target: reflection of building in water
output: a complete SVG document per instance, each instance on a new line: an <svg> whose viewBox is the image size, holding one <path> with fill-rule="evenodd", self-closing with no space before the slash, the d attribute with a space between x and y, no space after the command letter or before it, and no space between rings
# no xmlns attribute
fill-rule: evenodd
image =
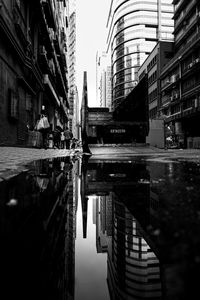
<svg viewBox="0 0 200 300"><path fill-rule="evenodd" d="M159 261L147 242L143 235L145 226L149 225L150 213L150 193L149 174L145 164L132 162L103 162L91 160L87 166L87 173L85 169L84 197L90 194L96 195L93 205L93 214L96 208L96 216L93 215L93 221L96 225L96 238L97 252L108 252L108 257L107 280L111 299L161 299L161 285Z"/></svg>
<svg viewBox="0 0 200 300"><path fill-rule="evenodd" d="M96 204L98 200L98 197L94 197L96 198L93 198L93 224L96 225L97 215L97 211Z"/></svg>
<svg viewBox="0 0 200 300"><path fill-rule="evenodd" d="M81 198L82 212L83 230L83 238L86 238L87 236L87 214L88 206L87 187L88 183L87 172L87 167L88 159L87 157L83 157L82 159L81 170L81 181L80 190Z"/></svg>
<svg viewBox="0 0 200 300"><path fill-rule="evenodd" d="M98 253L107 251L108 243L109 238L111 238L112 222L112 198L110 194L109 195L99 196L96 199L96 245L97 251Z"/></svg>
<svg viewBox="0 0 200 300"><path fill-rule="evenodd" d="M48 243L45 247L43 261L47 260L51 261L51 268L49 271L49 277L48 284L52 285L54 292L54 298L57 298L59 293L65 299L74 299L74 269L75 263L74 259L75 219L76 208L74 204L73 193L73 173L72 168L73 166L69 157L64 158L57 158L52 161L50 165L52 170L48 173L50 184L42 196L42 202L48 204L48 210L47 209L47 205L45 211L48 211L48 213L44 221L46 234ZM51 199L51 206L50 204Z"/></svg>
<svg viewBox="0 0 200 300"><path fill-rule="evenodd" d="M46 299L50 300L61 299L74 299L74 228L75 208L73 199L70 195L70 188L69 173L72 167L69 157L50 160L38 161L33 165L31 172L23 173L9 181L0 185L1 201L0 219L2 224L1 228L0 237L3 244L0 250L0 274L1 282L6 291L7 299L9 299L20 296L20 299L27 299L27 293L31 292L30 299Z"/></svg>
<svg viewBox="0 0 200 300"><path fill-rule="evenodd" d="M63 297L63 299L74 299L75 274L75 249L76 227L76 216L78 199L78 195L80 191L79 186L80 186L79 181L79 162L77 159L73 164L73 168L71 172L72 181L71 179L69 182L69 193L67 207L67 214L65 228L66 228L65 241L65 263L66 279L67 285L66 294L66 298Z"/></svg>
<svg viewBox="0 0 200 300"><path fill-rule="evenodd" d="M159 198L160 200L160 184L166 185L169 186L171 181L175 175L175 173L173 177L170 169L169 169L172 164L170 163L168 164L160 164L158 169L153 166L149 164L148 169L150 176L151 180L150 187L150 222L152 227L155 228L159 228L160 226L160 208L161 210ZM169 174L169 182L166 182L166 180L163 180L163 174ZM153 237L155 242L156 244L156 236Z"/></svg>
<svg viewBox="0 0 200 300"><path fill-rule="evenodd" d="M141 228L139 224L124 204L113 198L113 233L112 240L109 244L108 251L108 283L111 299L137 299L147 299L161 299L161 289L160 274L159 261L141 234Z"/></svg>
<svg viewBox="0 0 200 300"><path fill-rule="evenodd" d="M78 203L78 199L80 191L80 160L75 160L73 164L72 175L73 194L73 206L74 220L74 224L73 226L76 233L76 215Z"/></svg>

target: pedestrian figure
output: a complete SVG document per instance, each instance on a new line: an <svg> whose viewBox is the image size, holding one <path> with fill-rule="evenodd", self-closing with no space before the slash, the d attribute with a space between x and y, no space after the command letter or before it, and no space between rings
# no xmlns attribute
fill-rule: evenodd
<svg viewBox="0 0 200 300"><path fill-rule="evenodd" d="M63 129L61 132L61 149L65 149L65 137Z"/></svg>
<svg viewBox="0 0 200 300"><path fill-rule="evenodd" d="M70 149L70 142L73 136L72 132L71 132L67 126L66 127L64 131L65 141L65 147L66 149Z"/></svg>
<svg viewBox="0 0 200 300"><path fill-rule="evenodd" d="M53 138L54 144L54 148L56 148L60 149L60 144L61 136L60 138L61 134L60 131L56 125L56 127L54 131Z"/></svg>
<svg viewBox="0 0 200 300"><path fill-rule="evenodd" d="M76 138L72 138L71 143L71 149L75 149L76 148L76 144L77 140Z"/></svg>
<svg viewBox="0 0 200 300"><path fill-rule="evenodd" d="M42 136L42 147L46 149L47 149L48 143L48 138L47 140L48 134L48 132L50 128L50 125L47 117L46 114L42 113L39 118L36 124L35 128L36 130L41 132Z"/></svg>

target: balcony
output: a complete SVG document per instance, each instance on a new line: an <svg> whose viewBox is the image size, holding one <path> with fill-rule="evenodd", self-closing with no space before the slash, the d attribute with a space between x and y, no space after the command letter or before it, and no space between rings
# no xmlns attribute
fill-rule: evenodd
<svg viewBox="0 0 200 300"><path fill-rule="evenodd" d="M182 49L176 53L176 55L170 60L168 64L164 66L161 75L162 75L168 70L173 67L174 67L175 64L182 60L183 56L187 53L190 48L194 47L195 44L200 41L200 32L196 34L195 35L184 47L184 49Z"/></svg>
<svg viewBox="0 0 200 300"><path fill-rule="evenodd" d="M192 10L195 7L196 1L194 0L192 1L188 4L187 8L183 13L182 11L182 15L177 18L175 24L175 28L174 33L182 26L182 22L184 22L186 17L187 17L187 20L191 14Z"/></svg>
<svg viewBox="0 0 200 300"><path fill-rule="evenodd" d="M30 42L30 40L27 34L27 25L23 16L17 3L16 1L13 10L13 16L15 28L18 35L24 47L28 47L27 46Z"/></svg>
<svg viewBox="0 0 200 300"><path fill-rule="evenodd" d="M55 104L59 107L60 107L60 100L57 94L56 88L55 87L53 83L50 79L50 78L46 73L43 78L44 85L45 85L51 94L53 99L55 100Z"/></svg>
<svg viewBox="0 0 200 300"><path fill-rule="evenodd" d="M180 94L178 93L174 93L171 97L171 102L176 103L180 100Z"/></svg>
<svg viewBox="0 0 200 300"><path fill-rule="evenodd" d="M177 85L179 78L179 74L174 74L162 85L161 89L162 91L164 90L171 89L175 86Z"/></svg>
<svg viewBox="0 0 200 300"><path fill-rule="evenodd" d="M41 3L44 9L45 15L47 20L48 26L54 29L55 31L56 29L56 24L54 12L52 5L52 4L51 0L41 0Z"/></svg>
<svg viewBox="0 0 200 300"><path fill-rule="evenodd" d="M69 116L68 109L63 101L62 97L61 99L60 97L61 108L62 107L64 113L67 118L68 120L69 118Z"/></svg>
<svg viewBox="0 0 200 300"><path fill-rule="evenodd" d="M183 31L181 35L177 38L176 36L175 41L175 47L177 48L181 44L182 40L186 40L188 36L194 34L196 22L196 17L194 17L190 24L183 26Z"/></svg>
<svg viewBox="0 0 200 300"><path fill-rule="evenodd" d="M64 29L63 27L60 33L61 39L61 43L65 43L67 40L66 34L64 30Z"/></svg>
<svg viewBox="0 0 200 300"><path fill-rule="evenodd" d="M198 57L195 59L184 68L182 72L182 76L185 76L189 74L189 72L190 74L192 70L194 72L198 71L199 72L200 61L200 57Z"/></svg>
<svg viewBox="0 0 200 300"><path fill-rule="evenodd" d="M176 5L175 6L174 18L176 18L176 17L184 7L185 6L188 4L188 0L180 0L178 4ZM177 1L176 2L177 4Z"/></svg>
<svg viewBox="0 0 200 300"><path fill-rule="evenodd" d="M39 51L39 53L38 62L40 66L42 71L44 74L49 73L49 65L47 56L47 52L45 48L45 46L40 46Z"/></svg>
<svg viewBox="0 0 200 300"><path fill-rule="evenodd" d="M195 95L199 92L200 86L200 80L197 80L193 82L188 86L184 87L182 90L182 101L185 98L187 98L189 94L191 97L191 95Z"/></svg>
<svg viewBox="0 0 200 300"><path fill-rule="evenodd" d="M52 58L48 60L49 69L51 72L54 77L56 73L55 72L55 65L53 59L54 58Z"/></svg>
<svg viewBox="0 0 200 300"><path fill-rule="evenodd" d="M41 26L42 40L45 46L47 51L53 53L53 40L52 36L54 32L55 31L51 28L49 28L47 22L44 11L42 9L41 12Z"/></svg>
<svg viewBox="0 0 200 300"><path fill-rule="evenodd" d="M164 107L169 106L169 105L171 101L170 97L172 96L166 95L161 97L161 101L162 105L161 104L162 108L164 105Z"/></svg>
<svg viewBox="0 0 200 300"><path fill-rule="evenodd" d="M61 51L61 48L58 36L56 33L53 38L54 47L56 51L56 53L60 55Z"/></svg>
<svg viewBox="0 0 200 300"><path fill-rule="evenodd" d="M66 72L67 69L67 65L66 56L65 54L61 54L61 61L63 66Z"/></svg>

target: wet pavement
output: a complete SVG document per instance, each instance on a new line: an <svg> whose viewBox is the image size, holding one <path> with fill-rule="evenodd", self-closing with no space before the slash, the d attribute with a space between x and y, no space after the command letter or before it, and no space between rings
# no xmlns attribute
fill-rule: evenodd
<svg viewBox="0 0 200 300"><path fill-rule="evenodd" d="M70 155L70 150L62 149L46 149L48 150L42 149L30 148L8 147L0 147L0 180L7 179L16 175L23 171L27 171L29 169L25 166L32 161L41 159L59 157L64 157L68 155Z"/></svg>
<svg viewBox="0 0 200 300"><path fill-rule="evenodd" d="M50 300L71 299L77 300L81 299L109 300L113 299L126 300L145 299L182 300L199 299L200 257L200 150L162 150L144 147L131 148L121 147L91 148L92 156L74 156L65 150L15 149L4 147L1 151L1 177L7 179L0 182L0 237L1 241L0 254L0 276L1 298L8 300L15 298L24 299L46 299ZM10 176L12 166L16 166L17 176Z"/></svg>
<svg viewBox="0 0 200 300"><path fill-rule="evenodd" d="M95 159L114 159L117 157L118 159L129 158L139 156L141 155L146 156L150 156L153 158L163 158L169 159L180 158L198 160L200 159L200 149L160 149L155 147L145 146L130 146L126 147L120 146L112 146L114 147L108 146L110 147L91 147L90 149L92 153L92 157L95 157Z"/></svg>
<svg viewBox="0 0 200 300"><path fill-rule="evenodd" d="M0 180L7 179L16 175L23 171L28 171L26 165L32 161L40 159L52 158L57 157L64 157L69 155L73 155L74 151L63 149L42 149L30 148L8 147L0 147ZM134 147L130 146L126 147L120 146L114 145L116 146L98 147L91 147L92 158L99 159L112 159L117 157L120 160L126 159L140 155L149 155L153 158L158 158L158 157L162 159L166 158L178 158L198 160L200 159L200 149L170 149L166 150L153 147L143 146Z"/></svg>

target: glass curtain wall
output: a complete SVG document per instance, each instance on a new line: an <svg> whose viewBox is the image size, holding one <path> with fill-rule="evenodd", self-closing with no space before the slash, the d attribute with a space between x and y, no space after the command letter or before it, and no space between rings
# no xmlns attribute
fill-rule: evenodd
<svg viewBox="0 0 200 300"><path fill-rule="evenodd" d="M132 90L138 82L138 69L151 52L159 39L164 40L173 40L173 36L172 33L174 28L172 19L173 13L173 7L172 0L152 0L148 1L136 0L113 0L110 7L110 11L108 19L108 36L107 40L108 50L111 54L112 72L113 77L112 82L113 93L112 98L112 108L115 109Z"/></svg>

